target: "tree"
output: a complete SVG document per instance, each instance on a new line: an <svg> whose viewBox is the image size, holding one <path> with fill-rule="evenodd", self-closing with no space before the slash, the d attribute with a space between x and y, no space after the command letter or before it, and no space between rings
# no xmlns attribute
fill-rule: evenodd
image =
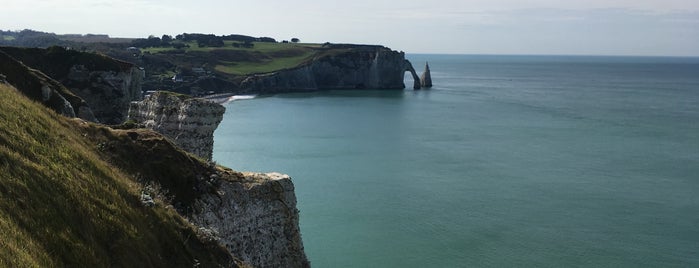
<svg viewBox="0 0 699 268"><path fill-rule="evenodd" d="M296 38L292 38L291 41L291 42L296 43L300 42L300 39Z"/></svg>
<svg viewBox="0 0 699 268"><path fill-rule="evenodd" d="M252 48L254 47L254 43L246 41L247 42L244 42L241 46L244 48Z"/></svg>
<svg viewBox="0 0 699 268"><path fill-rule="evenodd" d="M173 42L172 44L173 48L178 49L182 49L186 47L188 47L188 45L184 43L180 42Z"/></svg>
<svg viewBox="0 0 699 268"><path fill-rule="evenodd" d="M168 42L168 43L172 41L173 40L172 36L166 34L161 37L162 42Z"/></svg>

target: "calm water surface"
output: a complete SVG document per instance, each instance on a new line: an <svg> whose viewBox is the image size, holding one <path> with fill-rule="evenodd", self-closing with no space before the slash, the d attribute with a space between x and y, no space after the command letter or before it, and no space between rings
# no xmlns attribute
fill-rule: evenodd
<svg viewBox="0 0 699 268"><path fill-rule="evenodd" d="M224 119L215 134L214 160L237 170L283 172L293 176L301 217L300 223L306 252L314 267L567 267L576 266L631 267L699 267L699 58L670 58L410 55L410 59L419 71L429 59L435 88L421 91L334 91L266 96L229 103Z"/></svg>

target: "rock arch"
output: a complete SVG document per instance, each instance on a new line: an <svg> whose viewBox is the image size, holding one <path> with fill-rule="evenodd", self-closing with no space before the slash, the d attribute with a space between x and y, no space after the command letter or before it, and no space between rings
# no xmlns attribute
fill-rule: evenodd
<svg viewBox="0 0 699 268"><path fill-rule="evenodd" d="M410 72L412 76L414 81L414 86L412 87L416 90L420 89L421 87L420 77L417 74L410 61L406 59L404 62L404 72L408 71Z"/></svg>

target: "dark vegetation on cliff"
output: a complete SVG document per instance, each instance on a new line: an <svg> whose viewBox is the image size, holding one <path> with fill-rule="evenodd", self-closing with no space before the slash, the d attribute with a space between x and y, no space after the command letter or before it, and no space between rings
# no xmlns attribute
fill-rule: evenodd
<svg viewBox="0 0 699 268"><path fill-rule="evenodd" d="M227 267L235 264L234 259L225 249L213 241L198 235L194 227L183 219L168 203L158 199L153 206L143 203L143 194L156 194L139 184L156 185L164 199L172 199L184 208L197 193L209 190L205 181L197 180L216 170L205 163L184 153L158 134L147 130L115 130L76 119L66 118L21 94L30 91L16 89L0 82L0 179L0 267L195 267ZM22 76L31 80L34 73ZM40 76L34 80L44 79Z"/></svg>
<svg viewBox="0 0 699 268"><path fill-rule="evenodd" d="M116 60L104 55L92 53L85 53L74 50L68 50L63 47L56 46L52 46L47 49L35 48L7 47L0 47L1 50L27 65L37 69L50 77L61 80L66 77L73 66L77 65L81 65L88 69L98 71L112 71L114 72L125 71L133 65L126 62Z"/></svg>

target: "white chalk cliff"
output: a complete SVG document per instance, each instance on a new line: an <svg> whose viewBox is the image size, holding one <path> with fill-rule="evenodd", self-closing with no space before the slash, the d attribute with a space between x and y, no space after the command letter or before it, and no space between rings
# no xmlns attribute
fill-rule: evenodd
<svg viewBox="0 0 699 268"><path fill-rule="evenodd" d="M232 255L255 267L309 267L310 265L305 255L298 223L299 219L299 212L296 207L296 198L294 192L294 186L289 176L277 173L239 173L227 170L225 174L215 175L214 181L218 186L216 192L205 194L195 200L192 206L192 213L188 216L191 222L200 227L210 230L217 240L229 250Z"/></svg>
<svg viewBox="0 0 699 268"><path fill-rule="evenodd" d="M171 140L178 146L188 152L207 160L212 160L214 131L222 120L225 108L221 105L206 100L168 92L156 92L140 101L131 102L128 114L128 119L144 127L152 129L162 134Z"/></svg>

